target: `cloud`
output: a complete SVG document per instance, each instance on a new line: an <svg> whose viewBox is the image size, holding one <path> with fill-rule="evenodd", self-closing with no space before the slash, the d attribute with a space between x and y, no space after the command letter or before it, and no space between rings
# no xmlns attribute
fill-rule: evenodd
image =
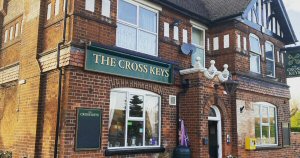
<svg viewBox="0 0 300 158"><path fill-rule="evenodd" d="M287 10L290 11L299 12L300 14L300 9L299 8L300 4L300 0L283 0L284 3Z"/></svg>

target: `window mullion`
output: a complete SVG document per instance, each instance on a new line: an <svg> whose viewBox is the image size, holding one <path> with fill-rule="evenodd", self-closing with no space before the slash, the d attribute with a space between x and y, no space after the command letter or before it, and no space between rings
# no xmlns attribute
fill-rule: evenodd
<svg viewBox="0 0 300 158"><path fill-rule="evenodd" d="M147 140L145 140L146 126L146 115L145 117L146 113L146 109L145 111L146 105L145 104L147 100L147 99L146 95L142 96L144 97L144 101L143 108L144 106L143 111L143 146L146 146L145 141Z"/></svg>
<svg viewBox="0 0 300 158"><path fill-rule="evenodd" d="M126 96L126 117L125 122L126 120L125 124L126 128L125 126L125 142L124 146L127 147L128 145L127 141L128 142L127 138L128 136L128 127L129 113L129 105L128 107L129 103L129 94L127 91Z"/></svg>
<svg viewBox="0 0 300 158"><path fill-rule="evenodd" d="M261 106L260 104L259 106L260 120L260 142L262 145L262 114L261 109L262 111Z"/></svg>

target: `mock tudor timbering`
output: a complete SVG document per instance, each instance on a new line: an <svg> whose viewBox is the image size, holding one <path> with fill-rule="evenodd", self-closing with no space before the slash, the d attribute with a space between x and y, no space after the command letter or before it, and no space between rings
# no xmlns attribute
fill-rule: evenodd
<svg viewBox="0 0 300 158"><path fill-rule="evenodd" d="M271 156L292 158L299 157L299 135L292 133L290 145L283 144L290 133L284 133L286 124L290 121L289 105L288 101L290 96L284 70L284 52L280 51L287 44L295 43L297 40L281 0L266 1L260 0L181 0L49 0L45 1L37 0L24 1L14 0L0 0L1 49L0 56L0 151L11 152L13 157L108 157L116 158L125 156L142 158L159 157L172 157L174 148L180 143L178 134L178 119L184 120L192 158L214 158L229 157L254 158ZM234 94L226 94L223 84L230 79L238 81L239 85ZM258 148L253 151L246 150L246 138L256 138ZM180 50L183 44L193 51Z"/></svg>

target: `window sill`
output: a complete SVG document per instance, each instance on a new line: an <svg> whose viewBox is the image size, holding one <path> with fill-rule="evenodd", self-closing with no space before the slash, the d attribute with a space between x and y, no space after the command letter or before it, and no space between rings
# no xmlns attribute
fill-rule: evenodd
<svg viewBox="0 0 300 158"><path fill-rule="evenodd" d="M257 147L255 150L255 151L268 150L275 150L282 149L282 147L280 146L259 146L261 147Z"/></svg>
<svg viewBox="0 0 300 158"><path fill-rule="evenodd" d="M141 148L125 149L109 149L105 150L105 156L122 155L138 154L151 153L160 153L165 151L165 148L161 147L150 147L148 148Z"/></svg>

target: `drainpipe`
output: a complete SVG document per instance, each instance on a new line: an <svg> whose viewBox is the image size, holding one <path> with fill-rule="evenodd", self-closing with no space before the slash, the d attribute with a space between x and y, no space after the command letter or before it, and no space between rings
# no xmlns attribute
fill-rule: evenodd
<svg viewBox="0 0 300 158"><path fill-rule="evenodd" d="M179 131L180 121L179 118L180 120L179 112L180 114L180 109L179 105L180 97L182 94L186 93L187 89L189 86L189 80L185 79L187 80L182 80L181 78L181 86L182 90L181 91L177 93L176 98L176 145L179 146Z"/></svg>
<svg viewBox="0 0 300 158"><path fill-rule="evenodd" d="M64 13L63 26L63 37L62 41L58 43L57 48L57 68L59 71L58 91L57 108L57 115L56 128L55 139L54 154L54 158L57 158L58 156L58 144L59 138L60 124L61 106L62 88L62 76L63 72L62 67L59 66L60 62L60 52L61 46L65 44L66 38L66 28L67 16L68 10L67 12L68 6L68 0L66 0L65 3Z"/></svg>

